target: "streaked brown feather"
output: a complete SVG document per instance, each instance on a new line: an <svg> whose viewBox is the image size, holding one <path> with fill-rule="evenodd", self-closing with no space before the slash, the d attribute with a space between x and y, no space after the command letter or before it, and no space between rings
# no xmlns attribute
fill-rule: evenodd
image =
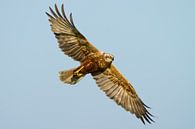
<svg viewBox="0 0 195 129"><path fill-rule="evenodd" d="M152 116L147 110L148 107L144 104L138 96L132 85L125 79L122 75L114 66L115 65L111 65L111 67L101 73L94 73L92 74L94 79L95 79L97 84L100 88L102 90L105 92L107 96L114 100L117 104L121 106L126 110L131 112L132 113L144 123L145 123L146 120L148 123L152 123L150 122L154 120L151 119Z"/></svg>
<svg viewBox="0 0 195 129"><path fill-rule="evenodd" d="M101 90L106 91L113 87L113 85L109 84L110 85L105 85L101 87ZM100 85L100 84L99 83L99 85Z"/></svg>
<svg viewBox="0 0 195 129"><path fill-rule="evenodd" d="M118 93L121 88L119 87L117 87L109 96L111 99Z"/></svg>
<svg viewBox="0 0 195 129"><path fill-rule="evenodd" d="M71 57L75 60L82 62L86 57L88 55L91 53L99 52L98 51L97 47L96 49L91 43L90 44L87 40L77 29L74 24L72 16L72 14L70 14L70 22L67 18L65 14L64 7L63 3L61 9L61 14L60 11L58 9L57 5L55 3L54 9L55 7L55 11L50 7L49 7L51 14L50 14L46 12L47 16L48 15L51 27L51 29L54 33L55 34L57 39L58 39L59 46L65 54Z"/></svg>
<svg viewBox="0 0 195 129"><path fill-rule="evenodd" d="M106 91L107 96L111 96L109 95L111 94L115 91L114 90L118 88L118 85L114 85L109 83L107 84L108 86L111 85L113 86L109 89L107 90Z"/></svg>

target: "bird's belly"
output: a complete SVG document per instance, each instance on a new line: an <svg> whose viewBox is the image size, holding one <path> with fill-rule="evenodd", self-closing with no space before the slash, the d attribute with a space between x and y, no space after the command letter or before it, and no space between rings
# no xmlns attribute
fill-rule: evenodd
<svg viewBox="0 0 195 129"><path fill-rule="evenodd" d="M84 68L80 71L85 74L97 72L102 72L110 66L110 63L108 63L104 60L102 56L97 54L98 55L93 55L84 61L84 62L80 65Z"/></svg>
<svg viewBox="0 0 195 129"><path fill-rule="evenodd" d="M88 62L83 64L84 68L83 66L83 71L82 72L86 73L84 74L92 73L98 71L99 68L98 67L97 63L93 62Z"/></svg>

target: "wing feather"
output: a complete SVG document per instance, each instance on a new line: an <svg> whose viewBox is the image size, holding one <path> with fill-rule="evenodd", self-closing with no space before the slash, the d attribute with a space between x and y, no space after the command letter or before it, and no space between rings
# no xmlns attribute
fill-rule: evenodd
<svg viewBox="0 0 195 129"><path fill-rule="evenodd" d="M151 117L153 116L147 111L148 106L146 106L138 96L132 85L128 82L116 68L112 65L111 66L111 67L101 73L93 73L92 75L94 79L95 79L97 84L100 88L102 90L106 93L106 95L115 101L118 105L122 106L125 110L130 112L134 114L138 118L145 124L145 120L146 121L149 123L154 122Z"/></svg>
<svg viewBox="0 0 195 129"><path fill-rule="evenodd" d="M122 88L118 87L108 96L112 99L113 99L113 98L121 89Z"/></svg>
<svg viewBox="0 0 195 129"><path fill-rule="evenodd" d="M118 85L114 85L109 83L106 85L112 85L112 87L110 89L106 90L107 97L108 96L110 96L114 91L115 90L118 88Z"/></svg>
<svg viewBox="0 0 195 129"><path fill-rule="evenodd" d="M72 12L70 15L70 20L68 20L65 14L64 7L64 6L62 3L61 10L61 14L56 4L54 5L55 12L50 6L49 9L51 13L52 14L46 13L48 15L50 24L51 25L51 29L54 33L58 41L59 45L59 46L64 53L65 54L71 57L75 60L82 62L86 57L88 55L91 53L99 52L98 51L98 49L96 48L89 42L87 40L77 29L74 24L72 16Z"/></svg>

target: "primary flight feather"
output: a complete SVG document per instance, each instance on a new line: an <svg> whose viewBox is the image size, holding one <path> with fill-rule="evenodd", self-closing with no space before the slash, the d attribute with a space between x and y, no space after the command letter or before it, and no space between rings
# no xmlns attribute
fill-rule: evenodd
<svg viewBox="0 0 195 129"><path fill-rule="evenodd" d="M61 9L61 14L55 3L55 12L51 7L50 9L51 14L47 13L51 27L51 29L57 39L59 44L58 44L62 51L67 55L75 60L80 62L80 66L73 68L69 70L62 71L59 76L61 81L68 84L75 84L81 80L86 74L91 74L96 81L97 85L105 92L107 96L115 101L119 105L136 116L138 118L145 124L145 120L149 123L153 122L152 118L151 120L152 115L148 112L147 107L139 97L133 87L128 81L115 67L112 63L115 57L111 54L100 51L94 46L79 32L75 26L73 21L72 14L70 14L70 20L66 17L63 3Z"/></svg>

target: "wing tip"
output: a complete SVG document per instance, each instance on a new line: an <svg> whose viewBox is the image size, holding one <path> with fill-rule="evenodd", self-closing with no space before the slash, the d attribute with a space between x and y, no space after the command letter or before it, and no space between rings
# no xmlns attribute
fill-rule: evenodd
<svg viewBox="0 0 195 129"><path fill-rule="evenodd" d="M141 116L137 118L140 118L144 125L146 120L149 124L155 123L155 121L151 118L155 116L151 114L146 108L149 108L144 105L145 109L145 113Z"/></svg>

